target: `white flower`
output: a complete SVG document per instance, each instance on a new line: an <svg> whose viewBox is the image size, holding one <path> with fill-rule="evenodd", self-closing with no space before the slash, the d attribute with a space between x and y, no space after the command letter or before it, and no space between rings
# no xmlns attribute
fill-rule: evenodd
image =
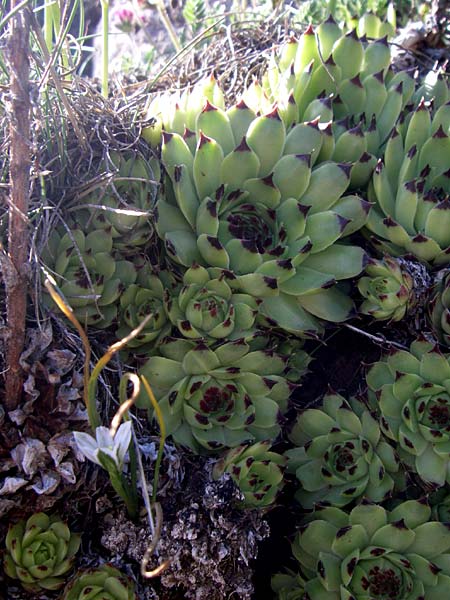
<svg viewBox="0 0 450 600"><path fill-rule="evenodd" d="M103 426L96 427L96 438L84 432L73 432L74 438L79 450L89 460L101 466L103 466L99 458L99 453L105 454L112 458L120 471L122 471L125 456L131 441L131 420L120 425L114 437L112 437L108 428Z"/></svg>

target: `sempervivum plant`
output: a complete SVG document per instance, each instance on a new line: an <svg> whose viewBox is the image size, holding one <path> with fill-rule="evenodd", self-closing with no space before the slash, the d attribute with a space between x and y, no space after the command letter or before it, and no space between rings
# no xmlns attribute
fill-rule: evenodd
<svg viewBox="0 0 450 600"><path fill-rule="evenodd" d="M399 505L390 512L379 505L364 503L354 508L349 514L333 506L315 511L311 520L299 530L293 545L293 551L307 580L305 587L305 597L311 600L436 600L447 597L450 589L450 529L447 523L431 520L431 509L425 502L410 500Z"/></svg>
<svg viewBox="0 0 450 600"><path fill-rule="evenodd" d="M49 516L44 513L36 513L27 520L21 521L10 527L6 537L6 552L4 556L4 566L5 572L10 578L18 579L23 587L30 592L39 592L43 590L58 590L64 585L67 573L71 568L74 561L74 557L80 545L80 536L71 532L65 523L55 515Z"/></svg>
<svg viewBox="0 0 450 600"><path fill-rule="evenodd" d="M133 582L117 569L107 563L98 568L83 570L76 573L74 577L64 590L61 600L136 600Z"/></svg>
<svg viewBox="0 0 450 600"><path fill-rule="evenodd" d="M402 319L413 302L414 281L410 274L402 267L398 260L386 255L380 260L371 259L365 269L365 276L360 278L358 282L358 290L365 299L359 309L361 313L369 315L378 320L387 320L398 321Z"/></svg>
<svg viewBox="0 0 450 600"><path fill-rule="evenodd" d="M304 600L304 586L305 582L302 576L290 570L286 570L286 573L278 573L273 576L271 580L271 585L272 589L277 595L277 600Z"/></svg>
<svg viewBox="0 0 450 600"><path fill-rule="evenodd" d="M248 121L246 108L240 106L231 116L208 102L197 118L197 146L193 149L183 137L175 133L164 133L162 148L162 161L168 174L164 193L158 199L156 210L156 229L172 259L187 268L196 263L213 270L214 278L224 273L231 288L264 300L258 308L269 324L299 335L315 335L322 330L321 318L339 323L349 317L354 309L352 301L335 283L356 276L363 268L366 256L361 248L341 242L344 238L363 227L370 205L356 195L344 195L350 183L351 165L328 161L329 149L323 133L315 123L299 124L288 132L277 109ZM316 163L322 150L320 165Z"/></svg>
<svg viewBox="0 0 450 600"><path fill-rule="evenodd" d="M152 170L148 161L137 155L126 153L111 152L110 157L112 165L116 172L106 190L85 197L77 208L71 212L71 217L76 225L84 232L99 231L104 230L112 237L114 250L119 250L122 256L135 254L141 248L147 245L154 233L150 220L151 212L155 201L156 187Z"/></svg>
<svg viewBox="0 0 450 600"><path fill-rule="evenodd" d="M258 339L250 345L242 339L209 348L205 342L177 339L165 339L158 349L160 355L151 357L140 371L150 382L160 406L168 434L173 436L174 441L198 452L202 449L213 450L235 447L249 441L273 440L280 431L279 414L287 409L287 401L293 387L284 376L287 359L273 352L253 348ZM264 339L259 346L264 347Z"/></svg>
<svg viewBox="0 0 450 600"><path fill-rule="evenodd" d="M450 522L450 486L446 485L430 495L429 500L432 510L433 517L437 520L445 522Z"/></svg>
<svg viewBox="0 0 450 600"><path fill-rule="evenodd" d="M286 357L287 359L287 365L286 376L288 380L294 383L300 381L301 378L309 372L308 366L313 359L303 348L304 344L304 340L290 336L286 337L279 335L273 336L272 347L276 348L278 353Z"/></svg>
<svg viewBox="0 0 450 600"><path fill-rule="evenodd" d="M118 337L122 338L130 334L132 330L139 326L144 319L150 315L151 317L139 334L129 341L127 346L135 352L142 353L146 352L158 344L161 339L170 334L172 327L164 306L164 295L166 291L175 289L176 285L174 277L169 271L161 270L157 272L151 269L148 263L138 265L137 277L135 282L127 286L120 295L119 318L119 327L116 333Z"/></svg>
<svg viewBox="0 0 450 600"><path fill-rule="evenodd" d="M172 291L167 290L165 297L165 307L170 320L184 337L191 338L204 338L211 341L228 338L235 339L243 337L251 332L258 310L257 300L248 294L233 292L223 273L219 277L211 276L207 269L195 264L184 274L182 286Z"/></svg>
<svg viewBox="0 0 450 600"><path fill-rule="evenodd" d="M289 438L299 447L287 451L288 470L294 473L301 484L300 490L296 493L296 497L303 507L309 509L320 503L326 503L339 507L347 505L355 499L366 497L375 502L380 502L391 495L399 472L399 464L393 449L384 438L377 421L368 410L359 410L357 415L346 400L338 394L328 394L324 397L322 409L308 409L299 415Z"/></svg>
<svg viewBox="0 0 450 600"><path fill-rule="evenodd" d="M368 196L375 204L370 212L367 227L373 234L372 241L377 248L392 255L411 254L433 266L447 265L450 261L450 173L448 157L450 153L450 139L449 135L450 111L445 104L433 116L430 108L422 101L404 128L403 134L394 127L386 145L383 158L377 165L369 189Z"/></svg>
<svg viewBox="0 0 450 600"><path fill-rule="evenodd" d="M117 317L117 307L121 293L136 280L136 269L131 261L116 259L112 253L113 243L111 234L104 230L94 231L86 235L79 228L66 232L55 229L51 234L47 244L42 253L42 261L55 280L64 297L72 308L77 319L84 325L92 325L99 328L109 327ZM45 294L44 299L50 301Z"/></svg>
<svg viewBox="0 0 450 600"><path fill-rule="evenodd" d="M275 501L277 494L283 485L283 473L286 460L283 456L270 450L271 444L267 440L250 445L237 447L231 450L214 465L213 476L216 480L225 473L229 473L243 494L243 506L250 507L268 507Z"/></svg>
<svg viewBox="0 0 450 600"><path fill-rule="evenodd" d="M398 443L399 455L425 482L440 486L450 481L450 396L448 386L450 378L450 357L441 353L438 347L424 338L420 338L412 343L409 351L395 350L371 367L367 375L367 382L370 390L376 398L381 414L380 425L383 432L392 440Z"/></svg>
<svg viewBox="0 0 450 600"><path fill-rule="evenodd" d="M372 41L360 39L355 30L345 34L331 17L315 30L309 26L298 39L290 38L282 48L278 58L273 57L264 76L262 85L256 82L244 93L243 98L254 111L266 110L273 101L278 103L287 127L299 122L319 118L322 123L333 121L334 136L332 158L339 161L346 160L356 161L367 151L372 158L380 155L382 145L414 91L414 78L405 71L394 76L389 70L391 56L386 36Z"/></svg>
<svg viewBox="0 0 450 600"><path fill-rule="evenodd" d="M433 330L435 334L441 342L447 346L450 346L450 271L446 269L439 272L436 276L434 284L432 289L430 302L428 306L428 311Z"/></svg>

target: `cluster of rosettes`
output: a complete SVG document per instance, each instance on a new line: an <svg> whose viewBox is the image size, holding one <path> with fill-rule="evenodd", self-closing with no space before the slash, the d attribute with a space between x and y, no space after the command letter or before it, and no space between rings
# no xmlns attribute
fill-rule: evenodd
<svg viewBox="0 0 450 600"><path fill-rule="evenodd" d="M449 395L450 356L442 354L437 345L421 337L412 343L409 350L394 350L370 367L367 374L368 398L348 402L341 396L330 393L325 396L321 408L307 409L299 415L290 436L297 447L286 452L289 469L302 485L295 496L304 509L311 511L296 537L292 551L302 567L299 575L292 572L275 576L272 586L279 598L371 600L412 600L444 597L450 588L450 493L450 399ZM437 490L426 500L401 502L394 497L407 489L405 476L408 472L420 482L423 490Z"/></svg>
<svg viewBox="0 0 450 600"><path fill-rule="evenodd" d="M358 276L359 312L373 319L396 322L405 319L418 301L410 263L413 258L430 271L447 266L450 260L450 92L443 74L428 75L421 85L409 72L393 73L386 27L372 15L366 15L354 30L345 33L332 18L288 41L269 63L261 81L252 83L234 106L227 106L223 93L213 76L181 94L159 96L149 107L154 123L142 133L160 154L160 161L144 160L142 156L110 154L116 174L107 190L83 198L80 205L71 209L66 229L54 230L41 257L82 325L104 328L114 326L117 336L126 337L147 318L144 328L129 343L130 353L139 354L140 371L153 386L169 436L192 451L216 454L229 451L215 471L228 471L241 488L247 504L264 506L273 501L282 481L282 459L268 449L278 436L291 392L304 374L309 358L301 347L303 339L319 339L328 323L341 323L357 313L351 286ZM364 498L383 503L403 486L404 466L430 485L450 483L448 465L447 358L420 339L411 345L411 352L395 353L375 364L367 375L371 399L366 407L330 392L319 409L308 409L299 416L290 437L297 447L287 452L288 469L302 484L296 496L308 511L327 502L341 508ZM450 341L449 273L444 267L433 283L428 312L430 323L443 345ZM383 257L367 257L360 231Z"/></svg>
<svg viewBox="0 0 450 600"><path fill-rule="evenodd" d="M450 357L423 336L406 349L391 351L367 370L368 397L347 399L330 390L319 406L301 411L288 435L293 447L282 455L272 450L288 413L288 400L307 369L310 358L302 348L303 340L322 337L328 323L341 323L357 313L350 284L358 279L359 313L380 321L402 322L418 302L413 260L434 277L426 313L439 342L450 347L450 92L443 74L428 75L421 86L409 72L393 73L386 27L367 14L353 31L345 33L332 18L288 41L269 63L261 82L252 82L235 105L229 107L214 77L182 94L158 97L149 109L156 122L142 134L160 154L160 161L129 154L110 153L115 175L106 189L83 198L71 211L65 225L53 230L41 257L81 324L99 328L115 327L116 336L126 337L146 320L144 328L129 342L129 353L139 354L140 372L152 385L169 437L190 451L217 457L212 477L230 476L242 492L240 507L269 509L283 487L285 470L298 481L296 499L307 514L292 547L300 569L276 575L271 585L280 600L444 600L450 592ZM58 518L39 514L9 529L4 571L32 592L61 589L80 542ZM98 569L79 572L65 587L63 600L135 600L133 584L113 567L105 564ZM430 493L429 500L398 501L410 481ZM137 406L148 409L147 398L142 392ZM367 257L369 243L378 257Z"/></svg>
<svg viewBox="0 0 450 600"><path fill-rule="evenodd" d="M155 199L156 189L151 162L138 155L123 156L111 151L110 161L105 168L112 180L105 189L96 191L83 198L78 205L73 206L61 224L57 222L42 251L41 258L46 269L55 280L60 291L73 310L76 317L85 326L104 328L117 324L120 317L120 301L123 293L130 286L136 284L139 272L147 261L144 256L152 241L154 231L150 218ZM53 307L48 296L44 295L44 302Z"/></svg>
<svg viewBox="0 0 450 600"><path fill-rule="evenodd" d="M323 320L339 322L349 318L355 308L349 296L340 289L339 281L357 276L364 268L365 254L362 249L342 241L366 223L369 204L356 195L346 193L350 180L351 165L332 160L325 135L316 122L300 123L288 131L277 108L261 117L242 103L226 111L206 101L204 108L199 112L192 137L197 140L195 147L190 146L188 137L175 133L163 133L162 162L168 174L165 182L166 194L159 196L156 207L156 230L165 244L168 256L187 269L196 263L211 271L211 278L224 277L230 287L240 293L252 296L258 303L259 318L263 323L303 337L316 336L323 331Z"/></svg>

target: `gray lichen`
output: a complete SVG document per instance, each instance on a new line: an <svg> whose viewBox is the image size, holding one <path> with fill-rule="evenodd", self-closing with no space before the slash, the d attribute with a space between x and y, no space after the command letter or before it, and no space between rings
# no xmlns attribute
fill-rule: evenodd
<svg viewBox="0 0 450 600"><path fill-rule="evenodd" d="M222 600L226 598L250 600L253 593L253 564L257 555L259 542L269 536L269 527L261 511L237 509L236 504L242 500L242 495L228 474L217 481L211 481L211 461L200 458L200 464L192 465L184 455L181 462L186 471L185 477L170 493L160 498L164 516L161 537L153 561L147 566L154 569L162 560L170 559L170 565L162 574L160 580L149 580L148 587L155 586L161 598L172 597L182 597L188 600ZM123 561L127 558L140 562L152 538L144 516L139 525L128 521L124 513L119 514L108 511L103 517L101 527L103 531L101 542L113 555L113 560Z"/></svg>
<svg viewBox="0 0 450 600"><path fill-rule="evenodd" d="M174 519L165 523L159 548L161 555L172 558L171 567L163 573L161 580L163 586L169 588L182 586L187 600L216 600L233 597L245 600L250 599L253 593L252 562L257 556L258 542L269 535L269 527L259 511L244 511L234 508L235 502L241 500L241 494L228 476L216 482L206 481L191 498L184 507L177 511Z"/></svg>

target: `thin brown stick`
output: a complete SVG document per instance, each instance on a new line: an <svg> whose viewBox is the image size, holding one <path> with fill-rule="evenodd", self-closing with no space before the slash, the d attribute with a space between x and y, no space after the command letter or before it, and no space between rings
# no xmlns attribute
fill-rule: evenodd
<svg viewBox="0 0 450 600"><path fill-rule="evenodd" d="M30 107L29 84L29 25L27 10L22 8L12 20L7 52L10 68L10 101L9 105L10 127L10 185L8 247L10 273L4 273L6 292L8 333L7 348L7 369L5 387L6 394L5 403L8 410L16 409L21 399L23 384L23 375L20 363L20 356L23 350L25 331L25 323L27 300L27 271L29 250L28 211L29 200L31 153L30 148ZM18 4L18 0L11 0L11 10Z"/></svg>

